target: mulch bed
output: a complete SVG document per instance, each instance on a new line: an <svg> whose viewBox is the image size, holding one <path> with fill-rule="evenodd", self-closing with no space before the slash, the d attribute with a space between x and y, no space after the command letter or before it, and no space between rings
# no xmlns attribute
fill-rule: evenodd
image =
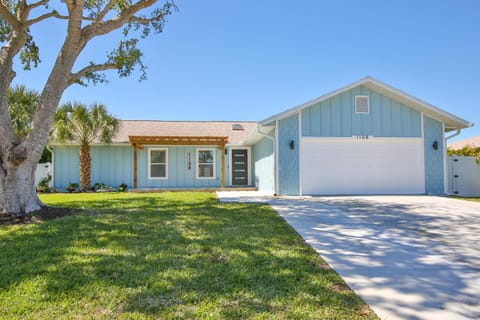
<svg viewBox="0 0 480 320"><path fill-rule="evenodd" d="M54 219L66 216L71 214L76 210L68 208L50 207L46 206L41 209L22 216L18 216L9 214L4 214L0 213L0 224L17 224L24 223L32 221L32 222L43 221Z"/></svg>

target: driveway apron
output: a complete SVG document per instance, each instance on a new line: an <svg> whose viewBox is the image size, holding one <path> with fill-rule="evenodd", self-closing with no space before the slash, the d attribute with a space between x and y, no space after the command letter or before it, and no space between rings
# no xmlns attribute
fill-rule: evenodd
<svg viewBox="0 0 480 320"><path fill-rule="evenodd" d="M342 277L351 288L365 300L382 319L480 319L480 203L440 197L420 196L365 196L361 197L325 197L298 199L273 199L270 204Z"/></svg>

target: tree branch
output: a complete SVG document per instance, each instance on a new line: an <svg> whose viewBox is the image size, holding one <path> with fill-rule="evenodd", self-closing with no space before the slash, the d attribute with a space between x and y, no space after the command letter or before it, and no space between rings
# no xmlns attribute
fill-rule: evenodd
<svg viewBox="0 0 480 320"><path fill-rule="evenodd" d="M152 6L157 0L142 0L127 8L113 18L104 22L100 22L97 24L92 24L85 27L82 31L82 35L86 41L87 41L94 37L106 34L121 27L136 13L145 8Z"/></svg>
<svg viewBox="0 0 480 320"><path fill-rule="evenodd" d="M69 16L61 15L56 11L54 9L54 11L44 14L36 18L29 20L26 22L28 26L35 24L39 22L47 19L53 17L64 20L69 20ZM94 21L95 19L87 17L82 17L83 20L88 21Z"/></svg>
<svg viewBox="0 0 480 320"><path fill-rule="evenodd" d="M115 4L116 2L116 0L110 0L109 2L98 15L95 20L93 24L95 26L96 26L103 21L104 18Z"/></svg>
<svg viewBox="0 0 480 320"><path fill-rule="evenodd" d="M86 77L90 74L92 74L98 72L110 70L114 70L118 68L116 64L110 63L107 63L103 64L92 64L82 69L75 73L72 73L68 82L68 85L79 82L81 79Z"/></svg>
<svg viewBox="0 0 480 320"><path fill-rule="evenodd" d="M57 11L53 11L48 13L47 13L40 16L36 18L29 20L26 22L28 26L35 24L41 21L45 20L49 18L54 17L59 19L68 20L69 17L60 15Z"/></svg>
<svg viewBox="0 0 480 320"><path fill-rule="evenodd" d="M0 15L4 18L7 23L11 25L14 29L19 29L21 28L21 24L10 11L9 8L4 5L3 1L1 2L0 3Z"/></svg>
<svg viewBox="0 0 480 320"><path fill-rule="evenodd" d="M30 10L34 9L43 5L45 5L50 1L46 0L42 0L35 3L31 3L33 4L28 5L28 7Z"/></svg>

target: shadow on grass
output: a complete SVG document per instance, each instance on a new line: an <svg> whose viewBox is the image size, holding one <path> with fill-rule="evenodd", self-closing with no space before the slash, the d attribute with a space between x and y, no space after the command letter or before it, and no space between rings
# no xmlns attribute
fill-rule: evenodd
<svg viewBox="0 0 480 320"><path fill-rule="evenodd" d="M134 203L143 205L134 211L115 209L105 209L90 211L41 224L18 226L0 229L0 297L11 299L22 298L21 293L30 294L31 304L5 307L0 312L7 316L18 313L34 317L40 309L43 315L65 317L84 315L93 316L102 310L99 317L135 316L153 318L244 318L264 315L271 318L287 317L306 318L375 318L362 301L347 288L339 277L267 206L256 205L218 204L212 196L184 200L173 197L136 196L129 199L111 199L100 204L94 201L81 203L90 208L123 206L134 209Z"/></svg>

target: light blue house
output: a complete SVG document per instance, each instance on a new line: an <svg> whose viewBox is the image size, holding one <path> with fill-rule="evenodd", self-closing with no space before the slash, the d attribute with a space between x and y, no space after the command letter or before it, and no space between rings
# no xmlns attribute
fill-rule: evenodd
<svg viewBox="0 0 480 320"><path fill-rule="evenodd" d="M132 189L209 189L251 187L280 195L386 194L445 194L447 189L446 160L446 132L456 131L452 135L473 124L368 76L352 84L259 122L188 122L156 121L121 121L120 129L112 145L92 145L92 181L114 186L125 183ZM78 145L54 145L54 188L62 189L71 182L78 182L79 172Z"/></svg>

